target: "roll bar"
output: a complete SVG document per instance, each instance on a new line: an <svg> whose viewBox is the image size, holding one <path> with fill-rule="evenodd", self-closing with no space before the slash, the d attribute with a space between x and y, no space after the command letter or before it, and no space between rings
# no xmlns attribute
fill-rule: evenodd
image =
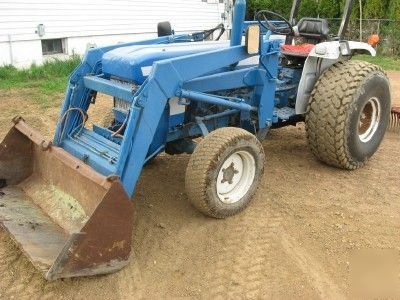
<svg viewBox="0 0 400 300"><path fill-rule="evenodd" d="M342 39L348 27L350 19L352 9L354 0L346 0L344 11L340 28L338 33L338 37L341 39Z"/></svg>

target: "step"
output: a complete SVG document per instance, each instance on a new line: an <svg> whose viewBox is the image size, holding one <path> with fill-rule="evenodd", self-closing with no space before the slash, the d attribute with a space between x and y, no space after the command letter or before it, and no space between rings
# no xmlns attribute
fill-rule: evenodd
<svg viewBox="0 0 400 300"><path fill-rule="evenodd" d="M13 239L21 248L33 264L40 270L45 273L49 270L63 249L68 240L68 235L62 228L57 225L37 206L31 200L18 186L0 188L0 223L10 234Z"/></svg>

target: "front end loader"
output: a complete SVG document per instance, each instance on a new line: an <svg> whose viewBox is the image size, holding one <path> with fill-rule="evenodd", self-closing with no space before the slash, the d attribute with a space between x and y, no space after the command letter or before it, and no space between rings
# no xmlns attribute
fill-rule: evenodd
<svg viewBox="0 0 400 300"><path fill-rule="evenodd" d="M42 271L46 278L50 280L65 277L84 276L114 272L127 264L131 247L131 241L133 217L133 207L120 181L111 177L108 178L95 171L83 162L69 154L61 148L54 146L26 124L22 118L13 119L15 124L1 144L0 153L0 171L2 188L0 194L0 218L4 227L38 270Z"/></svg>
<svg viewBox="0 0 400 300"><path fill-rule="evenodd" d="M134 211L132 198L144 165L162 152L173 155L184 153L192 154L187 168L185 186L188 199L198 210L210 217L223 218L240 212L250 203L264 172L265 153L261 143L272 129L305 122L310 149L318 159L330 165L345 169L356 169L364 165L377 150L387 127L390 113L390 92L386 74L378 67L367 63L350 60L355 52L376 53L368 44L343 40L353 0L347 0L342 25L337 35L331 35L326 19L305 18L294 24L300 0L294 0L290 21L271 11L259 11L256 21L245 22L246 0L235 0L230 41L219 41L223 27L189 34L174 34L165 22L159 24L159 37L143 41L90 49L69 80L53 140L49 141L33 129L20 117L14 118L11 130L0 145L0 223L35 266L49 281L60 278L112 273L127 265L130 254ZM89 107L95 107L99 94L111 96L114 105L106 122L88 127ZM306 41L296 45L296 37ZM214 35L218 41L207 41Z"/></svg>

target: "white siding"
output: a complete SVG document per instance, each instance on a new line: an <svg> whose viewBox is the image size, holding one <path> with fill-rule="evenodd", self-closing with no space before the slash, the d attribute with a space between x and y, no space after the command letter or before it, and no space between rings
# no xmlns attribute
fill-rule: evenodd
<svg viewBox="0 0 400 300"><path fill-rule="evenodd" d="M67 38L67 54L77 53L82 54L86 49L86 45L90 43L100 46L117 42L123 42L149 36L154 37L157 23L161 21L170 21L177 32L199 30L213 27L222 22L221 15L224 11L224 4L216 0L209 0L205 2L201 0L0 0L0 64L10 63L10 37L12 41L12 52L13 64L20 66L25 66L33 62L41 63L41 39ZM41 38L35 32L38 24L45 24L45 35ZM29 40L31 46L26 47ZM30 53L31 58L25 57Z"/></svg>

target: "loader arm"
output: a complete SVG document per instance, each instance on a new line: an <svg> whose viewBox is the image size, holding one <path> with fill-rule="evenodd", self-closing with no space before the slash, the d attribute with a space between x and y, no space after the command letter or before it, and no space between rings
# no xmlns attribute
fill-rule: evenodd
<svg viewBox="0 0 400 300"><path fill-rule="evenodd" d="M239 62L256 55L248 55L245 46L235 46L157 61L153 65L152 71L143 84L136 90L132 90L129 86L114 82L100 72L101 68L97 71L84 74L86 70L78 70L67 95L54 139L58 145L75 156L85 161L96 170L106 176L114 175L120 178L128 196L132 196L151 144L153 140L169 98L185 96L182 89L185 84L202 76L215 72L219 78L218 82L227 85L232 84L229 78L236 75L236 81L239 81L241 86L245 86L251 76L257 97L264 100L258 112L260 129L272 125L273 111L273 102L268 100L274 97L276 81L279 49L279 42L265 42L262 51L261 66L255 69L250 68L232 71L232 67ZM96 154L85 158L83 152L76 151L82 145L77 143L79 138L76 130L84 120L82 112L86 112L91 103L92 95L97 93L104 93L122 99L130 104L123 140L120 146L113 145L115 149L113 158L107 157L111 164L104 161ZM229 102L233 108L240 108L240 104ZM86 145L100 150L98 145ZM214 99L218 103L223 103L221 99ZM227 72L219 73L224 67ZM90 58L86 61L97 61Z"/></svg>
<svg viewBox="0 0 400 300"><path fill-rule="evenodd" d="M254 72L254 68L249 68L235 72L228 70L238 62L250 57L245 46L236 46L154 62L151 74L135 93L128 87L112 81L101 76L85 76L84 81L88 95L92 91L99 92L123 99L131 104L127 118L126 127L122 143L118 151L119 155L114 166L111 166L107 171L101 168L93 160L93 167L106 175L117 176L121 181L129 197L133 195L137 182L142 170L151 144L157 131L160 121L169 99L175 97L191 98L198 101L208 101L245 111L258 110L247 104L226 100L210 95L201 94L195 91L184 89L185 84L204 75L212 73L223 68L228 68L226 73L218 73L222 82L228 83L231 73L235 73L240 81L240 86L246 86L247 75L254 74L251 85L256 87L254 92L264 100L258 111L261 129L272 123L273 111L273 97L275 92L279 47L277 42L267 42L264 51L264 62L267 68L261 67ZM80 109L85 109L90 103L90 97L85 104L80 104ZM72 151L74 147L66 147L67 151ZM60 145L67 145L68 138Z"/></svg>
<svg viewBox="0 0 400 300"><path fill-rule="evenodd" d="M155 63L151 74L134 97L134 102L131 109L125 134L124 141L121 146L120 156L115 174L120 177L129 196L133 195L136 184L143 167L149 147L152 141L168 99L174 97L180 97L183 84L192 79L230 65L249 57L244 46L236 46L214 51L166 60ZM204 61L209 61L210 63L204 65Z"/></svg>

